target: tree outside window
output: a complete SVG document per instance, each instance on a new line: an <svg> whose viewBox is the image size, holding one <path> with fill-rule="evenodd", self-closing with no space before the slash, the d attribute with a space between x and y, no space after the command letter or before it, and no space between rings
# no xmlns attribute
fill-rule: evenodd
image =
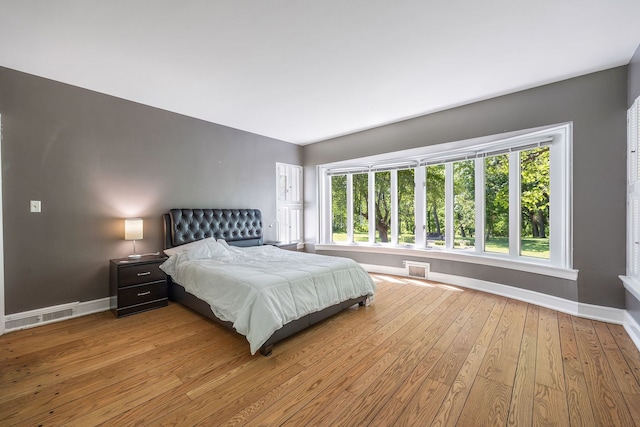
<svg viewBox="0 0 640 427"><path fill-rule="evenodd" d="M331 197L332 209L332 242L347 242L347 175L338 175L331 177L332 199Z"/></svg>
<svg viewBox="0 0 640 427"><path fill-rule="evenodd" d="M453 209L454 231L454 242L453 247L460 249L470 249L474 247L475 243L474 234L475 236L475 162L472 160L468 160L454 163L453 168L454 204Z"/></svg>
<svg viewBox="0 0 640 427"><path fill-rule="evenodd" d="M548 146L520 152L521 188L520 198L521 202L521 255L549 259L549 236L550 230L549 223L550 179L550 151Z"/></svg>
<svg viewBox="0 0 640 427"><path fill-rule="evenodd" d="M368 242L369 224L368 191L368 174L353 174L353 210L354 222L353 226L355 242Z"/></svg>
<svg viewBox="0 0 640 427"><path fill-rule="evenodd" d="M415 169L403 169L397 171L398 201L398 228L397 232L398 238L398 243L405 244L410 244L415 243Z"/></svg>
<svg viewBox="0 0 640 427"><path fill-rule="evenodd" d="M391 172L375 172L375 191L375 215L374 219L375 223L375 242L380 243L387 243L390 239L391 217Z"/></svg>
<svg viewBox="0 0 640 427"><path fill-rule="evenodd" d="M502 155L492 156L485 158L484 162L485 172L485 227L484 250L487 252L502 253L509 253L509 157L507 153Z"/></svg>
<svg viewBox="0 0 640 427"><path fill-rule="evenodd" d="M549 234L556 229L570 229L571 124L545 131L493 143L426 153L424 157L410 157L396 167L392 162L398 162L398 157L389 157L391 164L378 163L368 166L369 171L365 172L361 163L346 172L328 167L326 176L331 192L330 210L323 214L323 239L331 238L332 242L348 242L352 232L354 243L395 243L409 245L419 243L431 249L455 250L478 256L489 255L515 259L531 257L547 261L558 267L571 266L570 233ZM551 169L558 178L551 193ZM550 254L550 239L554 239L553 247L563 248ZM553 217L549 206L554 202ZM420 166L406 167L407 162ZM425 190L416 193L422 184ZM331 220L331 229L324 228ZM347 216L353 208L353 218Z"/></svg>
<svg viewBox="0 0 640 427"><path fill-rule="evenodd" d="M426 216L427 246L444 246L445 240L445 235L444 231L445 225L445 164L426 166L426 183L425 187L426 193Z"/></svg>

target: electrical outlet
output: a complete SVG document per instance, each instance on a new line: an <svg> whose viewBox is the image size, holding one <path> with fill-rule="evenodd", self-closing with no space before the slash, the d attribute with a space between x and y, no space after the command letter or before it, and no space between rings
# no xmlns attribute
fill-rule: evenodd
<svg viewBox="0 0 640 427"><path fill-rule="evenodd" d="M30 201L30 212L34 213L38 213L41 212L41 201L32 201L34 200Z"/></svg>

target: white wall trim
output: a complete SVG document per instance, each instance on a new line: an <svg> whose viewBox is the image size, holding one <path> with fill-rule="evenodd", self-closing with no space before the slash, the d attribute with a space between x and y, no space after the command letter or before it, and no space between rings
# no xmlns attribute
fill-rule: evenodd
<svg viewBox="0 0 640 427"><path fill-rule="evenodd" d="M624 276L622 275L618 277L621 279L626 290L633 295L636 299L640 301L640 283L639 283L633 278L629 276Z"/></svg>
<svg viewBox="0 0 640 427"><path fill-rule="evenodd" d="M0 319L4 319L5 313L5 293L4 260L4 248L3 225L3 218L2 213L3 209L2 204L2 174L0 169ZM1 114L0 116L0 152L1 154L2 138L2 125ZM4 334L5 330L5 323L3 320L0 324L0 336ZM2 165L2 159L0 154L0 165Z"/></svg>
<svg viewBox="0 0 640 427"><path fill-rule="evenodd" d="M44 325L82 316L109 310L111 305L111 298L107 297L101 299L84 302L78 302L46 307L29 311L11 314L3 317L2 326L6 332L21 330ZM37 323L11 328L5 328L8 322L18 321L22 319L34 318L41 319L44 314L52 313L66 309L74 311L71 315L51 320L38 320Z"/></svg>
<svg viewBox="0 0 640 427"><path fill-rule="evenodd" d="M580 317L617 324L624 324L625 320L625 310L621 309L594 305L577 302L554 296L506 285L465 277L433 272L430 272L429 279L436 281L482 291L515 299Z"/></svg>
<svg viewBox="0 0 640 427"><path fill-rule="evenodd" d="M335 251L354 252L386 254L438 259L482 265L521 271L575 281L578 276L578 270L557 267L541 262L527 262L497 255L484 254L480 255L476 252L466 252L462 250L445 250L425 248L419 248L407 245L394 246L383 244L315 244L315 251Z"/></svg>
<svg viewBox="0 0 640 427"><path fill-rule="evenodd" d="M594 320L623 325L640 351L640 327L624 309L614 308L587 304L516 287L471 278L429 271L428 280L477 290L510 298L533 304L579 317ZM381 266L369 264L361 264L368 272L401 276L407 275L404 268Z"/></svg>
<svg viewBox="0 0 640 427"><path fill-rule="evenodd" d="M473 289L514 299L544 307L579 317L611 323L622 324L636 346L640 351L640 326L626 310L580 303L528 290L481 280L430 271L428 280ZM3 329L7 321L30 317L52 312L60 308L72 305L76 305L75 313L71 316L8 330L7 332L25 329L42 325L109 310L112 298L108 297L101 299L78 303L74 303L48 307L4 316L1 325ZM386 274L398 276L406 276L406 269L402 268L369 264L361 264L364 269L371 273Z"/></svg>
<svg viewBox="0 0 640 427"><path fill-rule="evenodd" d="M627 332L637 348L640 350L640 326L630 314L626 311L626 321L624 327Z"/></svg>

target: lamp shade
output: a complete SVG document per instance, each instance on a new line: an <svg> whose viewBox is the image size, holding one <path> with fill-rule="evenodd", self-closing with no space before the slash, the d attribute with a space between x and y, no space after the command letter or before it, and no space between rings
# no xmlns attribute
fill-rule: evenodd
<svg viewBox="0 0 640 427"><path fill-rule="evenodd" d="M130 218L125 220L125 240L139 240L143 239L143 220L140 218Z"/></svg>

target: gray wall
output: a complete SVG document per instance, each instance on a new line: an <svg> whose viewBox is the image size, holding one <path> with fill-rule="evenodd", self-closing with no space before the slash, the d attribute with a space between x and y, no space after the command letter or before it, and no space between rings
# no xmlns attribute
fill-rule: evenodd
<svg viewBox="0 0 640 427"><path fill-rule="evenodd" d="M304 147L305 183L305 238L312 251L317 232L316 212L317 208L315 165L400 150L566 122L573 122L573 165L574 268L580 270L577 282L486 266L426 259L431 262L433 271L466 276L538 291L586 303L617 307L625 307L625 293L618 276L625 273L626 138L627 70L624 66L527 90L310 145ZM357 256L360 262L400 267L403 257L379 256L372 262L372 255L362 253Z"/></svg>
<svg viewBox="0 0 640 427"><path fill-rule="evenodd" d="M631 60L628 67L629 71L628 84L628 107L631 107L636 98L640 97L640 46L639 46Z"/></svg>
<svg viewBox="0 0 640 427"><path fill-rule="evenodd" d="M133 216L144 217L144 239L138 243L138 252L159 251L162 247L161 214L174 207L260 208L265 222L275 218L275 162L301 164L302 148L295 145L168 112L0 67L0 111L2 122L2 169L4 230L6 314L75 301L86 301L108 297L108 262L110 258L123 257L132 251L132 243L123 241L123 218ZM42 213L29 213L29 200L42 200Z"/></svg>
<svg viewBox="0 0 640 427"><path fill-rule="evenodd" d="M628 90L628 106L630 107L633 103L640 95L640 45L634 55L629 65ZM640 302L631 293L627 292L626 295L626 306L627 310L636 322L640 323Z"/></svg>

